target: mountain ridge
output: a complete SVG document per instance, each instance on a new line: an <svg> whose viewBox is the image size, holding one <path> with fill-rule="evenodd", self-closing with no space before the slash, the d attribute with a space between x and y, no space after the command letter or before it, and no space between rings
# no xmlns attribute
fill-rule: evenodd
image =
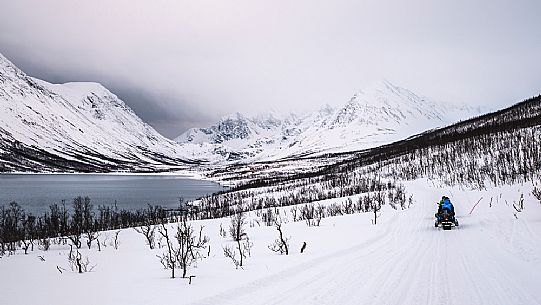
<svg viewBox="0 0 541 305"><path fill-rule="evenodd" d="M30 77L0 54L0 107L2 111L0 118L0 131L5 142L4 152L9 151L13 154L17 154L17 147L23 147L32 154L46 155L60 162L78 161L93 171L126 170L159 170L174 167L181 168L194 163L206 161L186 154L177 143L165 138L144 122L121 100L102 85L95 83L77 83L53 84ZM36 157L20 155L28 165L22 169L16 164L3 162L3 167L8 169L38 171L42 167L46 170L50 170L46 161ZM53 167L63 165L56 163ZM80 167L72 169L78 171Z"/></svg>
<svg viewBox="0 0 541 305"><path fill-rule="evenodd" d="M344 105L337 107L324 105L317 111L302 114L294 113L278 115L274 112L251 117L238 113L223 117L216 123L206 128L192 128L174 139L180 143L213 144L222 146L225 151L231 151L238 160L257 161L267 161L299 155L314 154L322 154L330 152L344 152L367 148L398 140L432 128L443 126L480 113L473 108L463 105L446 105L432 101L391 83L386 80L381 80L354 94ZM262 121L261 116L268 119Z"/></svg>
<svg viewBox="0 0 541 305"><path fill-rule="evenodd" d="M0 138L0 171L158 171L188 168L193 165L219 165L279 160L299 156L316 156L331 153L347 152L377 146L399 140L435 127L443 126L452 122L454 116L464 119L473 115L472 109L439 104L384 80L358 91L343 106L333 107L325 104L317 111L306 113L282 113L270 112L251 117L237 112L222 118L214 125L204 128L192 128L173 140L165 138L144 121L123 101L99 83L87 82L71 82L63 84L53 84L28 76L0 53Z"/></svg>

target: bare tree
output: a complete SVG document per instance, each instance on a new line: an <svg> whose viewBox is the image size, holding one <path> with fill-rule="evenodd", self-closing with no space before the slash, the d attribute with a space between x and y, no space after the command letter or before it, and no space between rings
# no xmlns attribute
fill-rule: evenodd
<svg viewBox="0 0 541 305"><path fill-rule="evenodd" d="M186 279L187 268L199 259L203 258L202 252L206 249L209 238L202 233L203 229L201 225L198 236L196 235L191 225L187 222L186 218L182 218L184 219L178 224L177 229L176 238L178 242L179 246L177 253L178 260L180 268L184 271L182 277Z"/></svg>
<svg viewBox="0 0 541 305"><path fill-rule="evenodd" d="M122 230L117 230L116 232L115 230L115 234L113 240L113 245L115 250L119 250L118 249L120 243L119 238L119 234L121 231Z"/></svg>
<svg viewBox="0 0 541 305"><path fill-rule="evenodd" d="M2 221L0 224L2 228L0 232L3 235L1 236L2 242L2 253L8 252L8 255L15 253L18 242L19 241L25 238L24 229L22 223L26 218L24 210L17 203L13 201L9 205L7 209L2 206L2 211L0 214L2 217Z"/></svg>
<svg viewBox="0 0 541 305"><path fill-rule="evenodd" d="M242 210L242 208L239 208L236 213L234 213L231 217L231 224L229 230L231 236L235 241L239 241L246 235L245 230L246 218L245 214Z"/></svg>
<svg viewBox="0 0 541 305"><path fill-rule="evenodd" d="M537 185L535 185L532 191L532 193L537 200L541 202L541 187L540 187Z"/></svg>
<svg viewBox="0 0 541 305"><path fill-rule="evenodd" d="M315 220L314 218L315 224L316 226L320 226L321 221L325 216L326 211L326 207L319 203L318 204L316 207Z"/></svg>
<svg viewBox="0 0 541 305"><path fill-rule="evenodd" d="M517 214L523 211L524 209L524 197L522 193L518 202L513 201L513 207L516 211L516 214L514 211L514 217L518 219L518 218Z"/></svg>
<svg viewBox="0 0 541 305"><path fill-rule="evenodd" d="M265 224L267 226L272 226L276 220L279 216L279 210L275 207L269 207L266 211L262 213L262 220Z"/></svg>
<svg viewBox="0 0 541 305"><path fill-rule="evenodd" d="M203 257L204 250L206 250L209 239L208 237L203 235L203 227L200 227L199 234L196 235L191 225L188 223L186 218L184 218L177 226L177 230L174 237L178 242L174 243L173 238L169 235L169 231L166 225L163 222L158 229L158 233L164 238L167 246L167 251L161 255L157 256L165 269L171 269L171 278L175 278L175 269L180 268L183 270L182 277L186 278L187 271L188 267Z"/></svg>
<svg viewBox="0 0 541 305"><path fill-rule="evenodd" d="M89 227L85 233L87 246L88 246L88 249L91 249L92 243L95 239L97 242L99 252L100 250L101 252L101 247L98 239L100 234L98 233L100 232L93 231L95 230L91 227Z"/></svg>
<svg viewBox="0 0 541 305"><path fill-rule="evenodd" d="M241 206L234 215L231 216L231 224L229 229L231 237L237 242L237 249L239 253L239 266L243 267L243 259L246 258L247 249L251 249L252 244L248 241L242 241L243 237L248 237L245 231L246 217L243 211ZM227 257L226 248L224 248L224 253Z"/></svg>
<svg viewBox="0 0 541 305"><path fill-rule="evenodd" d="M306 204L300 208L300 214L301 212L300 218L305 220L307 225L311 226L315 225L315 221L314 219L316 215L315 208L313 203L309 203L307 204Z"/></svg>
<svg viewBox="0 0 541 305"><path fill-rule="evenodd" d="M28 251L31 246L32 250L33 252L34 243L34 239L36 234L36 230L35 223L36 219L33 215L29 214L25 216L23 211L23 214L21 232L20 236L22 237L21 241L22 245L23 250L24 248L25 255L28 254Z"/></svg>
<svg viewBox="0 0 541 305"><path fill-rule="evenodd" d="M69 240L71 241L72 245L76 246L76 248L81 248L81 235L79 234L70 234L68 237Z"/></svg>
<svg viewBox="0 0 541 305"><path fill-rule="evenodd" d="M372 222L375 226L377 223L377 218L379 217L378 213L381 209L381 208L384 203L384 197L382 192L378 192L375 197L374 197L369 201L370 206L369 207L370 211L374 214L374 218Z"/></svg>
<svg viewBox="0 0 541 305"><path fill-rule="evenodd" d="M22 239L24 240L21 240L22 248L24 251L26 256L27 253L28 255L28 250L30 246L30 240Z"/></svg>
<svg viewBox="0 0 541 305"><path fill-rule="evenodd" d="M68 263L72 271L75 271L79 273L91 272L96 266L97 265L90 265L90 261L88 257L83 257L82 255L76 247L76 251L73 251L73 247L74 246L70 245L70 251L68 255ZM62 273L60 269L58 270ZM57 265L57 269L59 268Z"/></svg>
<svg viewBox="0 0 541 305"><path fill-rule="evenodd" d="M175 278L175 269L178 265L177 256L178 252L178 248L175 248L169 235L169 231L165 223L162 222L158 228L158 232L165 240L167 248L167 252L161 254L156 256L160 259L161 263L165 269L171 269L171 278Z"/></svg>
<svg viewBox="0 0 541 305"><path fill-rule="evenodd" d="M300 218L305 220L307 225L310 226L319 226L323 217L325 217L325 208L323 205L319 204L318 203L317 207L312 203L308 203L306 204L300 208L300 214L301 212Z"/></svg>
<svg viewBox="0 0 541 305"><path fill-rule="evenodd" d="M248 257L251 257L251 250L253 246L253 244L250 240L248 236L246 236L246 238L242 244L243 250L244 251L242 251L245 256L244 256L246 259L246 254L248 254Z"/></svg>
<svg viewBox="0 0 541 305"><path fill-rule="evenodd" d="M243 266L243 260L249 256L251 256L251 251L253 244L247 236L243 241L237 241L237 246L229 245L223 247L224 256L230 258L234 264L237 269ZM237 252L240 255L237 259Z"/></svg>
<svg viewBox="0 0 541 305"><path fill-rule="evenodd" d="M290 211L291 211L293 219L294 222L298 221L297 220L298 209L297 206L292 206Z"/></svg>
<svg viewBox="0 0 541 305"><path fill-rule="evenodd" d="M223 247L224 255L226 257L230 258L234 264L237 270L240 265L240 261L237 259L236 255L237 251L234 248L234 247L228 245L228 246Z"/></svg>
<svg viewBox="0 0 541 305"><path fill-rule="evenodd" d="M275 240L273 244L269 245L268 248L272 251L282 254L284 254L288 255L289 242L289 238L284 238L282 230L282 225L281 221L278 220L275 222L275 226L279 234L279 237Z"/></svg>
<svg viewBox="0 0 541 305"><path fill-rule="evenodd" d="M513 206L517 212L522 212L524 208L524 197L522 193L518 202L514 202L513 205Z"/></svg>
<svg viewBox="0 0 541 305"><path fill-rule="evenodd" d="M134 228L135 231L145 236L146 244L147 244L151 250L155 248L155 234L156 226L149 224Z"/></svg>
<svg viewBox="0 0 541 305"><path fill-rule="evenodd" d="M221 222L220 225L220 231L219 233L221 237L226 238L227 236L227 231L226 233L225 228L224 230Z"/></svg>
<svg viewBox="0 0 541 305"><path fill-rule="evenodd" d="M46 237L45 237L41 239L40 239L38 248L44 251L48 251L50 247L50 239Z"/></svg>
<svg viewBox="0 0 541 305"><path fill-rule="evenodd" d="M349 214L353 214L354 212L354 206L353 202L351 198L348 198L344 204L343 202L343 209L344 213Z"/></svg>
<svg viewBox="0 0 541 305"><path fill-rule="evenodd" d="M84 233L89 233L93 224L93 214L92 210L93 208L89 197L84 197L79 196L79 197L74 198L72 205L74 210L72 217L69 232L70 230L69 238L76 247L79 248L81 247L81 235Z"/></svg>

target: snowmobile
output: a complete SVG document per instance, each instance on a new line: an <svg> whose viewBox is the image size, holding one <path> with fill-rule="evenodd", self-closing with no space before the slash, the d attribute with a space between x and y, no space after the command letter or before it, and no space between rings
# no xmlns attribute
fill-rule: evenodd
<svg viewBox="0 0 541 305"><path fill-rule="evenodd" d="M455 217L454 208L450 201L448 197L444 196L443 195L441 203L440 201L438 212L435 215L436 218L435 223L435 228L441 225L444 230L450 230L453 225L458 226L459 225L458 221Z"/></svg>
<svg viewBox="0 0 541 305"><path fill-rule="evenodd" d="M435 223L435 227L437 227L441 225L444 230L450 230L453 225L458 226L459 224L453 213L448 209L442 209L440 212L435 214L436 218Z"/></svg>

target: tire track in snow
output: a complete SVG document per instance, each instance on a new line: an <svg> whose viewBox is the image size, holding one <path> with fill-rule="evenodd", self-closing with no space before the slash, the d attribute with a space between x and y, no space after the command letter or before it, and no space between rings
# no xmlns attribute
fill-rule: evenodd
<svg viewBox="0 0 541 305"><path fill-rule="evenodd" d="M429 304L448 305L481 304L494 305L523 304L528 305L541 304L541 294L537 294L529 287L536 282L533 275L522 280L517 274L531 274L530 265L508 251L502 251L501 244L489 238L496 232L491 221L493 215L464 217L458 216L462 226L450 231L435 229L429 215L433 215L435 207L430 202L432 197L437 198L436 190L427 188L422 197L430 199L420 201L408 211L397 213L385 224L386 228L368 240L350 248L319 257L269 276L264 277L242 286L198 301L192 304L365 304ZM521 243L531 241L537 234L528 227L524 227L525 235L520 235ZM454 194L463 202L469 201L467 195ZM538 250L538 243L531 246ZM480 221L486 218L488 222Z"/></svg>
<svg viewBox="0 0 541 305"><path fill-rule="evenodd" d="M389 233L393 227L389 224L384 231L369 239L345 250L341 250L319 257L314 258L306 262L279 272L253 281L240 287L237 287L209 297L195 301L189 304L197 305L212 304L244 304L237 301L242 298L249 300L251 304L272 304L271 300L276 296L275 289L270 289L271 286L283 286L284 282L291 283L294 279L298 279L296 286L300 287L304 283L314 285L323 278L322 276L326 272L319 270L324 266L330 266L330 262L346 258L360 252L365 257L371 257L377 254L380 249L379 244L384 242L391 238ZM264 292L269 298L264 300L249 297L263 292L259 291L264 287L273 293ZM393 214L389 223L393 223L399 218L397 214ZM286 291L289 289L283 289L280 291Z"/></svg>

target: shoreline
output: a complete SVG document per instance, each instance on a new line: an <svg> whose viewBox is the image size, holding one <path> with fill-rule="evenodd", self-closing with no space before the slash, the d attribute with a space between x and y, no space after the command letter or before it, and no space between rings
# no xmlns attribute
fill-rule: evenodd
<svg viewBox="0 0 541 305"><path fill-rule="evenodd" d="M205 181L213 182L220 185L224 188L230 188L232 184L224 182L218 179L210 178L204 175L204 171L177 170L179 171L155 172L104 172L106 173L91 172L85 173L87 172L10 172L0 173L0 176L5 175L10 175L35 176L44 175L66 176L70 175L93 176L173 176L186 179Z"/></svg>

